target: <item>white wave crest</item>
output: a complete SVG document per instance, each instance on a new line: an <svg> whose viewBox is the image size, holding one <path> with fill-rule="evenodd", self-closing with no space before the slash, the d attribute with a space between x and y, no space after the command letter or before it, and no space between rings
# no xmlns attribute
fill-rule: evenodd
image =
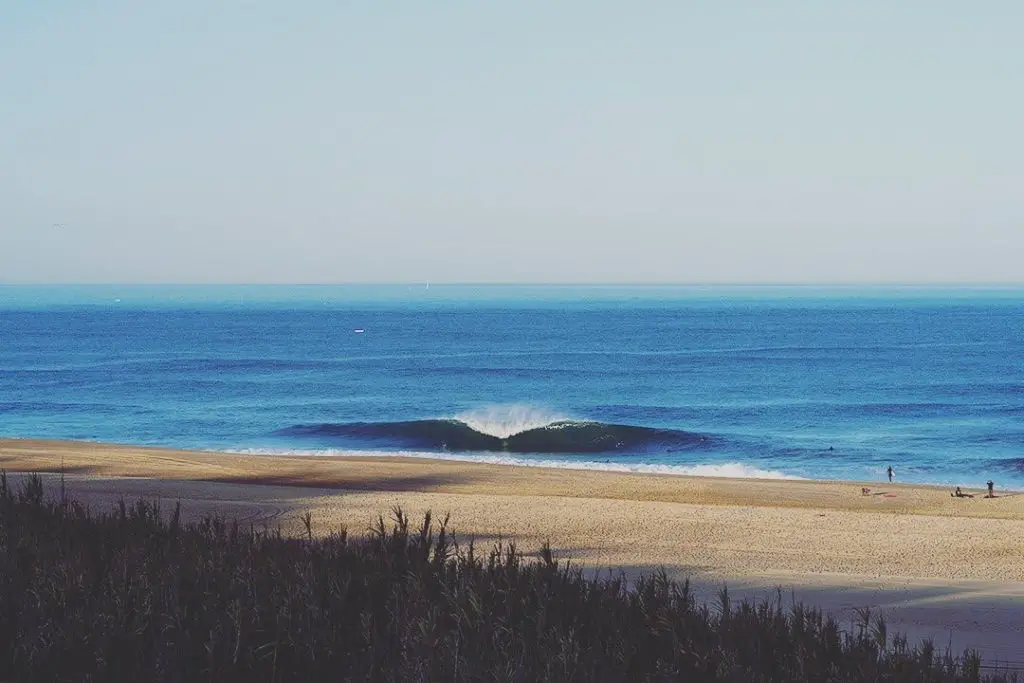
<svg viewBox="0 0 1024 683"><path fill-rule="evenodd" d="M225 452L255 455L282 455L319 457L397 457L453 461L527 467L578 470L590 470L629 473L656 474L702 477L752 479L801 480L805 478L774 470L766 470L737 462L713 464L683 465L586 461L551 459L535 459L501 455L478 455L409 451L363 451L332 449L305 450L262 448L229 450Z"/></svg>
<svg viewBox="0 0 1024 683"><path fill-rule="evenodd" d="M505 439L522 432L548 426L553 423L570 420L567 416L545 408L523 404L511 404L503 405L495 405L485 406L457 414L454 418L478 432Z"/></svg>

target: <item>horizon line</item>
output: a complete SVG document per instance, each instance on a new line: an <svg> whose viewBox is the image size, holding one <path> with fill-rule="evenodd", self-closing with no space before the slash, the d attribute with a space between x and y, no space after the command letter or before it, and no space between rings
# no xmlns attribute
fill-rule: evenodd
<svg viewBox="0 0 1024 683"><path fill-rule="evenodd" d="M178 282L172 281L150 282L114 281L104 282L62 282L0 281L1 287L254 287L387 287L391 286L480 287L550 287L554 288L617 287L767 288L1015 288L1024 288L1024 281L982 281L952 282L936 281L820 282L703 282L696 281L648 282L641 281L609 282L594 281L576 282L462 281L440 282L424 280L392 281L295 282Z"/></svg>

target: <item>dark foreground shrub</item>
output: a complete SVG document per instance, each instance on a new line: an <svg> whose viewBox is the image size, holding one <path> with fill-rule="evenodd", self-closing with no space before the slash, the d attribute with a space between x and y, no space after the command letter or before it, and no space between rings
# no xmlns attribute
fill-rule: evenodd
<svg viewBox="0 0 1024 683"><path fill-rule="evenodd" d="M325 539L295 539L214 519L182 525L177 508L166 520L154 505L142 502L94 515L73 501L46 499L40 479L33 477L17 492L0 476L0 681L525 681L980 681L980 661L971 652L958 659L937 655L931 646L912 647L885 632L884 621L867 619L850 634L818 610L773 602L733 604L725 592L714 608L695 602L687 584L671 582L660 572L629 585L622 579L591 579L555 561L546 547L537 561L525 561L512 544L499 546L480 557L472 546L456 547L445 523L434 525L429 515L417 530L398 509L389 525L382 518L370 538L354 543L342 532Z"/></svg>

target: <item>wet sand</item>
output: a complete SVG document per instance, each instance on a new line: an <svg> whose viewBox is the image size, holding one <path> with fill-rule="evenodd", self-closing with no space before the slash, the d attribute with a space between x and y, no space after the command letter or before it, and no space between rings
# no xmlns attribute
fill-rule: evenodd
<svg viewBox="0 0 1024 683"><path fill-rule="evenodd" d="M675 577L690 577L700 591L710 596L726 581L735 596L794 596L834 612L843 622L852 622L857 608L868 606L885 615L892 629L906 631L912 638L933 637L938 646L976 647L989 659L1024 661L1024 494L984 498L984 490L964 489L976 497L957 499L941 488L880 483L729 479L530 468L405 458L309 457L203 453L99 444L16 439L0 441L0 466L9 472L63 473L73 495L96 507L139 497L156 498L170 506L179 500L189 516L215 513L298 533L301 512L312 512L314 533L327 533L343 526L357 535L398 505L417 518L428 509L441 516L448 513L458 538L489 544L499 539L515 540L522 551L531 553L547 540L560 556L591 570L623 571L631 575L663 566Z"/></svg>

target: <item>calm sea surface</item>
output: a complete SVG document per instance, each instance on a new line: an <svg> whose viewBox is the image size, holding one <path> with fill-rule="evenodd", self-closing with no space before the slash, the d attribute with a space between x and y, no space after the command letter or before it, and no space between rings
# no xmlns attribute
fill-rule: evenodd
<svg viewBox="0 0 1024 683"><path fill-rule="evenodd" d="M1024 289L648 287L495 287L398 285L302 287L0 287L0 436L79 439L264 453L345 454L371 452L576 467L744 476L781 476L878 480L891 463L898 481L982 486L990 477L1002 488L1024 488Z"/></svg>

